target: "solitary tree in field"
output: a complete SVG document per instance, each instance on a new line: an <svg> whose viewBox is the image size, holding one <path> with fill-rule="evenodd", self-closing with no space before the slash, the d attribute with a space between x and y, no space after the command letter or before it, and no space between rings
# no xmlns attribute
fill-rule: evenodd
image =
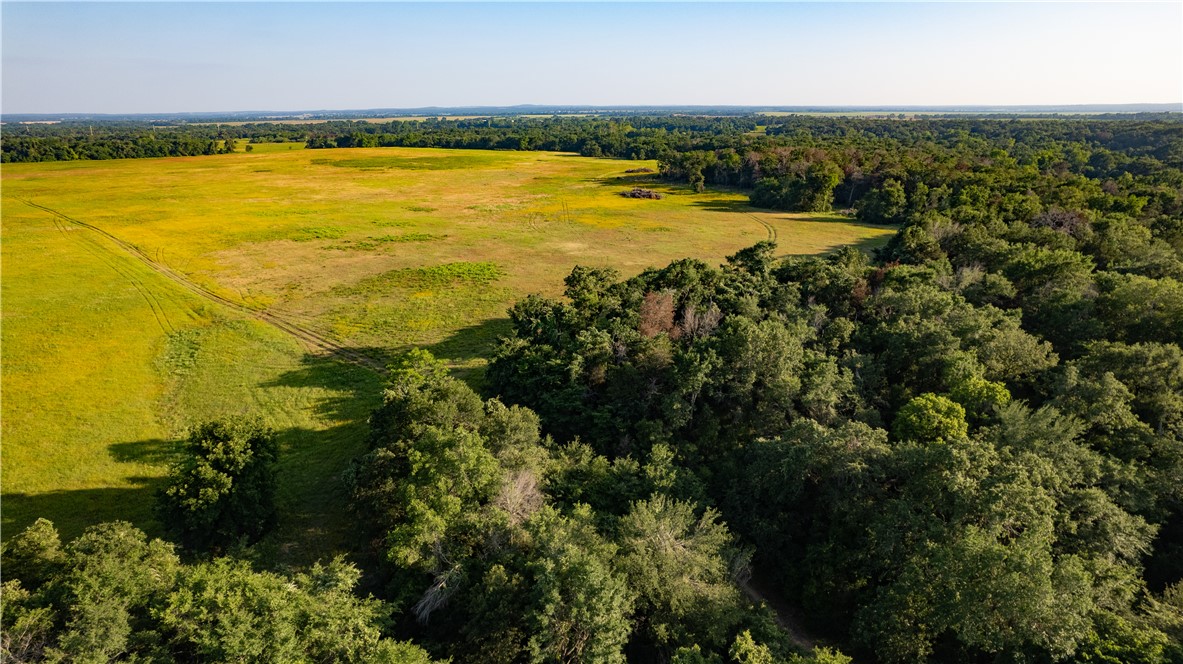
<svg viewBox="0 0 1183 664"><path fill-rule="evenodd" d="M221 550L241 539L256 541L275 525L276 515L274 496L276 484L274 466L277 456L277 446L271 431L255 422L233 423L219 421L202 424L194 428L185 446L186 457L171 469L167 486L158 493L157 514L164 526L179 543L192 550Z"/></svg>

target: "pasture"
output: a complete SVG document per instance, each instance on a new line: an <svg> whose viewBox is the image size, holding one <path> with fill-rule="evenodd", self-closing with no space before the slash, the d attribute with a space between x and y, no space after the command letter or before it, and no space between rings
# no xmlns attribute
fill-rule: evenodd
<svg viewBox="0 0 1183 664"><path fill-rule="evenodd" d="M155 532L150 511L153 492L185 428L198 421L227 416L256 416L275 428L281 440L281 528L272 541L281 560L309 560L339 546L347 528L339 476L364 447L365 417L380 397L381 377L373 368L408 346L426 346L475 384L497 337L506 330L505 309L526 293L560 294L563 278L575 264L614 266L627 276L687 255L713 263L761 239L776 239L782 253L818 253L851 243L868 248L884 243L893 230L864 226L835 215L771 213L750 208L741 192L711 191L699 194L624 171L655 163L596 159L551 153L405 149L303 150L299 144L273 144L234 154L184 158L4 165L2 172L3 346L3 536L7 538L40 515L52 519L68 539L92 522L120 518ZM662 192L662 200L637 200L618 195L637 184Z"/></svg>

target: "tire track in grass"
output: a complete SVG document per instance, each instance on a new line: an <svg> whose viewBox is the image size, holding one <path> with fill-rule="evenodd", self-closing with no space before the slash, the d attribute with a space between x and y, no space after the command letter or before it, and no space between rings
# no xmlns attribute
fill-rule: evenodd
<svg viewBox="0 0 1183 664"><path fill-rule="evenodd" d="M155 291L137 275L125 266L112 259L108 250L94 238L83 235L76 238L88 251L127 279L147 300L150 307L154 307L158 322L163 319L162 329L166 332L176 332L176 327L171 322L166 309ZM65 222L59 218L55 217L55 223L63 233L68 233Z"/></svg>
<svg viewBox="0 0 1183 664"><path fill-rule="evenodd" d="M767 240L776 243L778 239L778 233L776 228L756 215L751 213L747 213L749 217L750 217L764 228L767 233Z"/></svg>
<svg viewBox="0 0 1183 664"><path fill-rule="evenodd" d="M20 199L27 205L52 215L56 220L89 230L108 239L128 254L173 283L204 299L222 305L247 316L266 323L294 338L307 348L325 353L366 368L378 371L385 369L384 363L378 359L353 349L347 348L318 333L276 313L250 307L227 298L192 281L162 262L154 259L140 248L96 226L68 216L58 211L26 199Z"/></svg>
<svg viewBox="0 0 1183 664"><path fill-rule="evenodd" d="M165 334L176 331L159 301L147 286L117 263L111 260L102 247L89 241L88 238L77 238L77 244L94 256L102 263L129 282L145 301L155 318L158 325ZM55 216L51 218L55 228L65 236L70 237L69 233L62 220Z"/></svg>

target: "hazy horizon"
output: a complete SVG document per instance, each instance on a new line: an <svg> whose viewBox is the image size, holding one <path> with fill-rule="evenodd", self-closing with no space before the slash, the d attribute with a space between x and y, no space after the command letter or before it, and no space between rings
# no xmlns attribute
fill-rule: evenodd
<svg viewBox="0 0 1183 664"><path fill-rule="evenodd" d="M412 117L426 113L448 116L469 115L468 111L489 111L491 115L512 115L511 111L520 109L528 115L532 111L546 115L579 114L583 112L628 112L696 110L802 113L806 114L889 113L956 114L1082 114L1183 112L1183 102L1144 103L1133 102L1108 104L1025 105L968 104L923 106L907 105L842 105L810 104L789 106L720 104L710 105L548 104L516 104L500 106L473 105L369 108L294 108L224 109L208 111L138 112L117 113L81 112L0 113L0 117L35 118L50 120L95 117L126 118L183 117L187 116L204 117L297 119L302 116L318 119L378 118L382 114L389 114L393 117Z"/></svg>
<svg viewBox="0 0 1183 664"><path fill-rule="evenodd" d="M534 106L964 107L1183 104L1183 5L1176 3L967 3L926 4L860 3L645 4L475 3L398 4L244 3L2 3L3 26L3 114L132 114L338 111L381 109Z"/></svg>

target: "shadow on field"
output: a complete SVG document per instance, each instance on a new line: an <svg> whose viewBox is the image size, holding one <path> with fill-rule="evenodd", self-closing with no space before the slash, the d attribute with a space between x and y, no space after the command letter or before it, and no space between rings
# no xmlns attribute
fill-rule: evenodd
<svg viewBox="0 0 1183 664"><path fill-rule="evenodd" d="M368 417L380 405L387 374L353 364L329 355L308 354L303 357L300 366L258 386L262 388L315 388L323 392L311 407L327 428L289 427L276 430L275 435L280 451L277 467L278 482L277 505L281 520L275 533L264 540L269 559L287 564L302 565L356 546L356 523L349 517L347 492L341 478L351 461L367 451ZM388 349L361 347L348 349L388 364L393 355Z"/></svg>
<svg viewBox="0 0 1183 664"><path fill-rule="evenodd" d="M161 439L150 440L112 444L108 448L109 453L114 460L123 463L141 463L153 465L168 465L177 459L181 448L177 441L168 441Z"/></svg>
<svg viewBox="0 0 1183 664"><path fill-rule="evenodd" d="M746 213L767 212L769 211L753 207L745 201L723 200L706 200L702 201L695 201L693 205L702 209L715 212L740 213Z"/></svg>
<svg viewBox="0 0 1183 664"><path fill-rule="evenodd" d="M477 360L491 358L500 337L509 335L512 329L509 318L493 318L474 325L458 330L440 342L424 347L436 357L451 364L470 364ZM484 386L484 365L479 366L453 366L451 374L479 392Z"/></svg>
<svg viewBox="0 0 1183 664"><path fill-rule="evenodd" d="M655 191L665 196L676 196L694 193L687 184L664 180L655 174L627 174L623 175L599 178L595 179L596 184L603 188L613 189L617 193L622 193L635 187L639 187Z"/></svg>
<svg viewBox="0 0 1183 664"><path fill-rule="evenodd" d="M822 213L813 214L805 213L790 213L754 207L743 201L708 200L693 202L694 206L710 211L752 215L750 218L764 226L775 236L776 232L766 219L755 215L757 213L774 214L781 213L794 215L790 221L840 225L854 227L881 230L895 230L899 227L861 222L854 218ZM890 236L880 236L878 237L866 238L829 247L823 254L831 253L845 246L851 246L864 252L870 253L886 244ZM817 255L813 253L783 253L780 257Z"/></svg>
<svg viewBox="0 0 1183 664"><path fill-rule="evenodd" d="M616 176L599 178L595 181L602 186L608 186L627 187L645 185L650 186L663 186L670 188L676 184L669 181L663 180L655 173L640 173L636 174L627 174Z"/></svg>
<svg viewBox="0 0 1183 664"><path fill-rule="evenodd" d="M873 256L875 251L886 245L891 236L885 236L874 238L866 238L852 242L846 243L831 247L819 253L787 253L779 254L778 258L784 258L814 256L826 256L834 253L844 247L852 247Z"/></svg>
<svg viewBox="0 0 1183 664"><path fill-rule="evenodd" d="M0 523L4 540L8 540L42 517L53 521L64 542L77 537L88 525L117 520L128 521L151 535L158 535L158 526L151 512L155 492L164 480L156 478L134 477L129 479L135 486L119 488L104 488L54 491L32 495L14 493L4 494Z"/></svg>
<svg viewBox="0 0 1183 664"><path fill-rule="evenodd" d="M344 361L334 356L306 354L302 359L300 368L283 373L273 380L258 384L262 388L317 388L328 391L331 395L318 401L314 410L321 418L332 421L347 421L365 418L376 405L385 386L385 373ZM388 366L396 354L387 349L372 347L349 348Z"/></svg>
<svg viewBox="0 0 1183 664"><path fill-rule="evenodd" d="M793 214L792 220L815 223L828 223L845 225L855 227L878 229L887 229L895 227L888 225L861 222L853 217L842 216L837 213L799 213L755 207L743 201L708 200L694 202L693 205L711 211L739 213Z"/></svg>
<svg viewBox="0 0 1183 664"><path fill-rule="evenodd" d="M488 319L470 327L461 328L445 339L425 348L438 358L457 362L490 357L499 338L510 334L512 327L508 317Z"/></svg>

